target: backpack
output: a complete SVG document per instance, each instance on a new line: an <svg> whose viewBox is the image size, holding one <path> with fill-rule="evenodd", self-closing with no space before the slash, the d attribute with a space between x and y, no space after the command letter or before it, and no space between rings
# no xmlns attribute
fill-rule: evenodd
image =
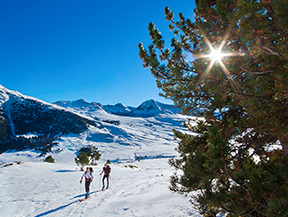
<svg viewBox="0 0 288 217"><path fill-rule="evenodd" d="M92 167L90 167L90 170L91 174L94 172Z"/></svg>
<svg viewBox="0 0 288 217"><path fill-rule="evenodd" d="M105 167L104 168L105 174L108 175L109 175L109 174L111 170L110 166L108 165Z"/></svg>

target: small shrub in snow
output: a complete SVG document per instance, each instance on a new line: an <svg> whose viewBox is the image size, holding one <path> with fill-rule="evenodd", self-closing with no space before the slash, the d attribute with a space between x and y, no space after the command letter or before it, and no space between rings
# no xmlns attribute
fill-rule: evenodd
<svg viewBox="0 0 288 217"><path fill-rule="evenodd" d="M84 168L84 166L89 164L89 159L86 153L82 152L80 152L75 159L75 163L79 166L80 164L81 171L84 171L83 166Z"/></svg>
<svg viewBox="0 0 288 217"><path fill-rule="evenodd" d="M47 156L44 160L44 162L53 163L55 163L55 159L51 156Z"/></svg>
<svg viewBox="0 0 288 217"><path fill-rule="evenodd" d="M126 168L128 167L132 169L136 168L137 169L139 167L132 165L127 165L129 166L125 165L125 169Z"/></svg>

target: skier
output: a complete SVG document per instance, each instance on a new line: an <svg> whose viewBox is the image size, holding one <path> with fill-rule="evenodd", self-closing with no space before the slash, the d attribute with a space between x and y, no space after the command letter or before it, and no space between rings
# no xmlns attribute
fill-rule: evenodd
<svg viewBox="0 0 288 217"><path fill-rule="evenodd" d="M110 188L109 187L109 175L111 172L111 167L106 163L103 168L102 172L100 174L101 176L103 172L104 174L102 181L103 185L102 190L104 190L105 186L104 181L106 177L107 179L107 185L106 189Z"/></svg>
<svg viewBox="0 0 288 217"><path fill-rule="evenodd" d="M86 193L85 198L86 200L89 196L90 188L90 184L93 180L94 177L92 171L93 173L93 168L91 167L87 167L85 172L84 173L81 178L80 183L82 183L82 180L84 176L85 178L85 187Z"/></svg>

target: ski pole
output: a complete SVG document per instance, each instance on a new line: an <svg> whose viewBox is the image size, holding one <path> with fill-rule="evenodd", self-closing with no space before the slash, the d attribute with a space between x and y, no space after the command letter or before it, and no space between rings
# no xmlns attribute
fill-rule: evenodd
<svg viewBox="0 0 288 217"><path fill-rule="evenodd" d="M90 186L91 184L91 188L90 192L93 192L93 184L94 184L92 180L91 179Z"/></svg>
<svg viewBox="0 0 288 217"><path fill-rule="evenodd" d="M109 185L110 189L112 186L111 178L111 174L110 173L109 179L110 179L109 183L110 187Z"/></svg>

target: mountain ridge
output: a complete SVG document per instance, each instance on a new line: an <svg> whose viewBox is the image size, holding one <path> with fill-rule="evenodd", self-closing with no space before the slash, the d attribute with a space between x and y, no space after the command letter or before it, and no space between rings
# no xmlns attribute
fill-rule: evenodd
<svg viewBox="0 0 288 217"><path fill-rule="evenodd" d="M0 136L0 152L13 149L20 150L27 148L44 148L44 146L51 146L53 142L60 136L72 133L78 134L88 129L88 126L97 126L97 122L91 118L87 117L84 117L56 105L45 102L36 98L24 95L16 91L12 91L5 88L1 85L0 88L0 127L1 131ZM30 138L28 139L24 136L28 134L38 134L37 138Z"/></svg>
<svg viewBox="0 0 288 217"><path fill-rule="evenodd" d="M185 131L182 122L188 118L186 116L179 114L179 109L175 108L171 105L164 104L153 100L147 100L137 107L127 106L121 103L113 105L103 105L93 102L91 103L83 99L72 101L58 101L52 104L32 97L26 96L16 91L11 91L0 85L0 153L11 150L18 150L33 149L41 151L43 155L50 153L59 153L69 150L76 153L83 146L98 146L102 152L114 157L114 160L119 158L130 159L138 159L142 156L149 156L151 148L159 150L159 155L163 155L162 150L169 150L167 156L174 152L176 145L174 138L173 129L181 130ZM114 152L121 146L124 151L119 154Z"/></svg>
<svg viewBox="0 0 288 217"><path fill-rule="evenodd" d="M53 103L53 104L64 107L65 108L79 108L88 108L97 110L98 109L106 111L107 113L124 116L139 117L149 117L157 115L163 113L176 113L180 112L180 109L174 107L174 105L165 104L154 100L153 99L147 100L142 103L137 107L127 106L122 103L118 103L114 105L103 105L99 103L93 102L89 102L83 99L78 99L80 100L70 101L58 101Z"/></svg>

